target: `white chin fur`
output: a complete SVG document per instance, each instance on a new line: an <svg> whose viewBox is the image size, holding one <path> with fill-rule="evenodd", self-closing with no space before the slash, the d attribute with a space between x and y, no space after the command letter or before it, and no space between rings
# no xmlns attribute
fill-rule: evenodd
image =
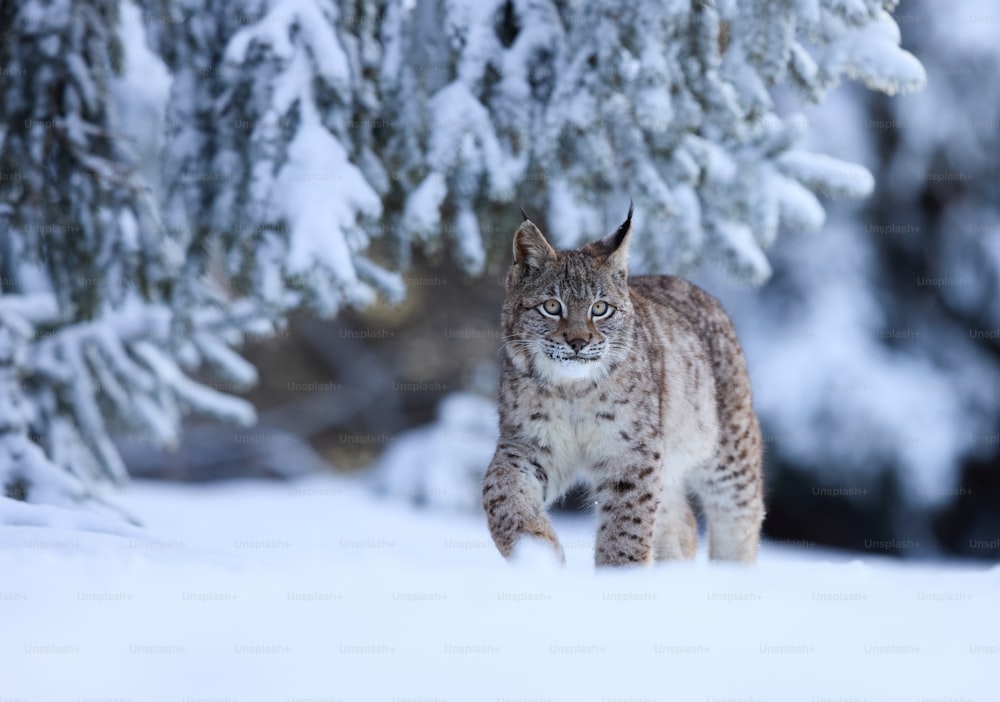
<svg viewBox="0 0 1000 702"><path fill-rule="evenodd" d="M542 372L549 376L550 380L555 381L580 380L590 379L599 375L601 363L594 361L583 362L579 361L558 361L543 357L540 364Z"/></svg>

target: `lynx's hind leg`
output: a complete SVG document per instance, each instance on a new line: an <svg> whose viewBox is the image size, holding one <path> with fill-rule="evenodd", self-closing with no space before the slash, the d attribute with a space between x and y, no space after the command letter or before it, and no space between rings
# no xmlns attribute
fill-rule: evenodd
<svg viewBox="0 0 1000 702"><path fill-rule="evenodd" d="M663 495L657 515L656 532L654 544L654 557L656 561L673 560L689 560L694 558L697 550L697 523L684 490L677 489Z"/></svg>
<svg viewBox="0 0 1000 702"><path fill-rule="evenodd" d="M709 559L736 561L750 564L755 563L764 514L761 439L758 425L755 417L740 427L739 422L729 426L734 430L721 442L717 460L701 472L695 488L702 505L708 526Z"/></svg>
<svg viewBox="0 0 1000 702"><path fill-rule="evenodd" d="M752 564L756 562L760 530L764 514L762 499L758 496L751 497L741 506L733 507L734 502L706 500L706 515L708 522L709 544L709 557L713 560L726 560Z"/></svg>

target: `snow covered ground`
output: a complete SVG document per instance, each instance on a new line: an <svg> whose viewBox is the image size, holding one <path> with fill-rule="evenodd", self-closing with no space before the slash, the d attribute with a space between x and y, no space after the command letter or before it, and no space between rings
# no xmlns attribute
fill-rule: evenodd
<svg viewBox="0 0 1000 702"><path fill-rule="evenodd" d="M556 523L569 560L564 570L537 565L509 566L497 555L481 518L421 511L347 481L327 478L291 484L237 483L197 488L137 482L117 501L145 521L147 531L118 534L24 525L0 526L0 702L87 702L412 701L701 700L707 701L996 700L1000 642L1000 568L954 564L920 565L768 544L754 570L705 563L663 565L641 571L595 573L591 565L592 525L581 517Z"/></svg>

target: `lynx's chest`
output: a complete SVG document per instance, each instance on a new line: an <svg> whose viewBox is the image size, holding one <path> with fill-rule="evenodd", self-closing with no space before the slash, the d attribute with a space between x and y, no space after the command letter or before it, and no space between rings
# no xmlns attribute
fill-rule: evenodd
<svg viewBox="0 0 1000 702"><path fill-rule="evenodd" d="M639 419L638 402L626 401L610 392L594 389L574 392L570 390L552 391L533 389L523 397L529 410L522 418L521 427L526 439L549 450L548 457L554 469L574 471L584 470L627 450L642 421Z"/></svg>

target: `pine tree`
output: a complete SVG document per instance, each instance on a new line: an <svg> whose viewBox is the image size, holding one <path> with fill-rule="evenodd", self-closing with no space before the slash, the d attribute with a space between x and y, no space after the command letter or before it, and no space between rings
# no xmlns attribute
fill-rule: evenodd
<svg viewBox="0 0 1000 702"><path fill-rule="evenodd" d="M794 148L806 129L801 114L780 115L771 93L781 84L792 84L806 102L817 102L845 74L883 91L915 89L925 79L919 62L898 47L899 33L890 15L895 0L775 0L623 3L616 0L417 0L294 0L218 2L145 0L148 17L179 16L183 21L146 23L153 44L175 74L165 172L170 191L165 217L207 251L218 250L238 292L279 313L303 304L330 315L346 304L365 304L378 292L394 300L403 295L399 278L384 269L405 266L412 244L434 249L443 241L469 272L481 270L491 239L507 235L488 223L496 208L518 199L540 212L557 242L568 246L601 235L631 195L653 233L638 244L646 269L692 272L703 260L721 263L740 278L761 283L771 272L765 254L781 225L794 230L818 230L825 216L817 195L860 196L872 191L872 177L864 168Z"/></svg>
<svg viewBox="0 0 1000 702"><path fill-rule="evenodd" d="M764 252L774 241L780 225L793 230L817 230L825 215L817 195L860 196L870 193L874 180L864 168L794 148L807 127L801 114L780 115L771 94L781 83L794 85L806 102L818 102L844 73L884 91L916 89L925 79L919 62L898 47L899 33L889 14L896 2L876 0L848 4L836 1L664 2L496 0L490 2L388 3L383 81L387 110L406 117L388 149L396 169L427 174L407 195L398 227L416 241L431 239L442 229L450 231L459 260L474 269L483 261L477 214L517 193L540 213L557 242L567 247L602 235L631 196L650 234L637 243L645 269L691 272L703 261L719 262L740 278L760 283L771 273Z"/></svg>
<svg viewBox="0 0 1000 702"><path fill-rule="evenodd" d="M202 274L218 259L234 292L273 319L303 305L329 317L346 305L362 306L373 302L378 293L394 301L403 297L402 280L364 255L383 212L381 197L388 187L388 177L371 143L380 126L364 116L378 113L375 77L381 52L370 24L347 12L375 13L375 2L340 3L343 9L325 0L290 0L273 2L144 2L149 38L175 77L167 114L170 130L164 161L164 179L168 187L164 215L169 227L189 233L188 247L204 253L190 264ZM160 17L184 21L149 21Z"/></svg>
<svg viewBox="0 0 1000 702"><path fill-rule="evenodd" d="M251 406L192 381L185 373L205 360L221 363L237 374L249 375L226 344L234 340L228 312L220 316L207 308L175 315L175 290L185 256L180 243L161 228L149 189L136 173L109 94L109 81L121 68L117 2L112 0L44 2L31 1L1 6L0 25L7 31L0 48L4 79L0 100L4 123L0 135L0 388L0 484L8 498L65 505L101 505L100 485L123 482L127 474L109 433L115 431L133 439L167 446L177 442L181 412L191 409L246 423L254 419Z"/></svg>
<svg viewBox="0 0 1000 702"><path fill-rule="evenodd" d="M895 2L864 3L759 1L639 3L623 14L616 2L588 1L569 21L569 53L548 115L551 130L544 143L555 147L544 160L554 175L549 193L551 227L568 244L598 236L607 226L597 194L609 193L618 204L630 193L646 222L647 240L638 242L648 269L692 272L703 261L719 262L738 278L759 284L768 278L771 269L763 252L774 242L781 224L791 230L815 231L823 225L824 213L816 194L855 197L871 192L872 176L860 167L795 149L807 126L801 114L781 115L770 92L777 86L791 83L807 101L818 102L844 72L882 90L914 89L923 82L923 70L914 58L898 48L899 36L889 14Z"/></svg>

